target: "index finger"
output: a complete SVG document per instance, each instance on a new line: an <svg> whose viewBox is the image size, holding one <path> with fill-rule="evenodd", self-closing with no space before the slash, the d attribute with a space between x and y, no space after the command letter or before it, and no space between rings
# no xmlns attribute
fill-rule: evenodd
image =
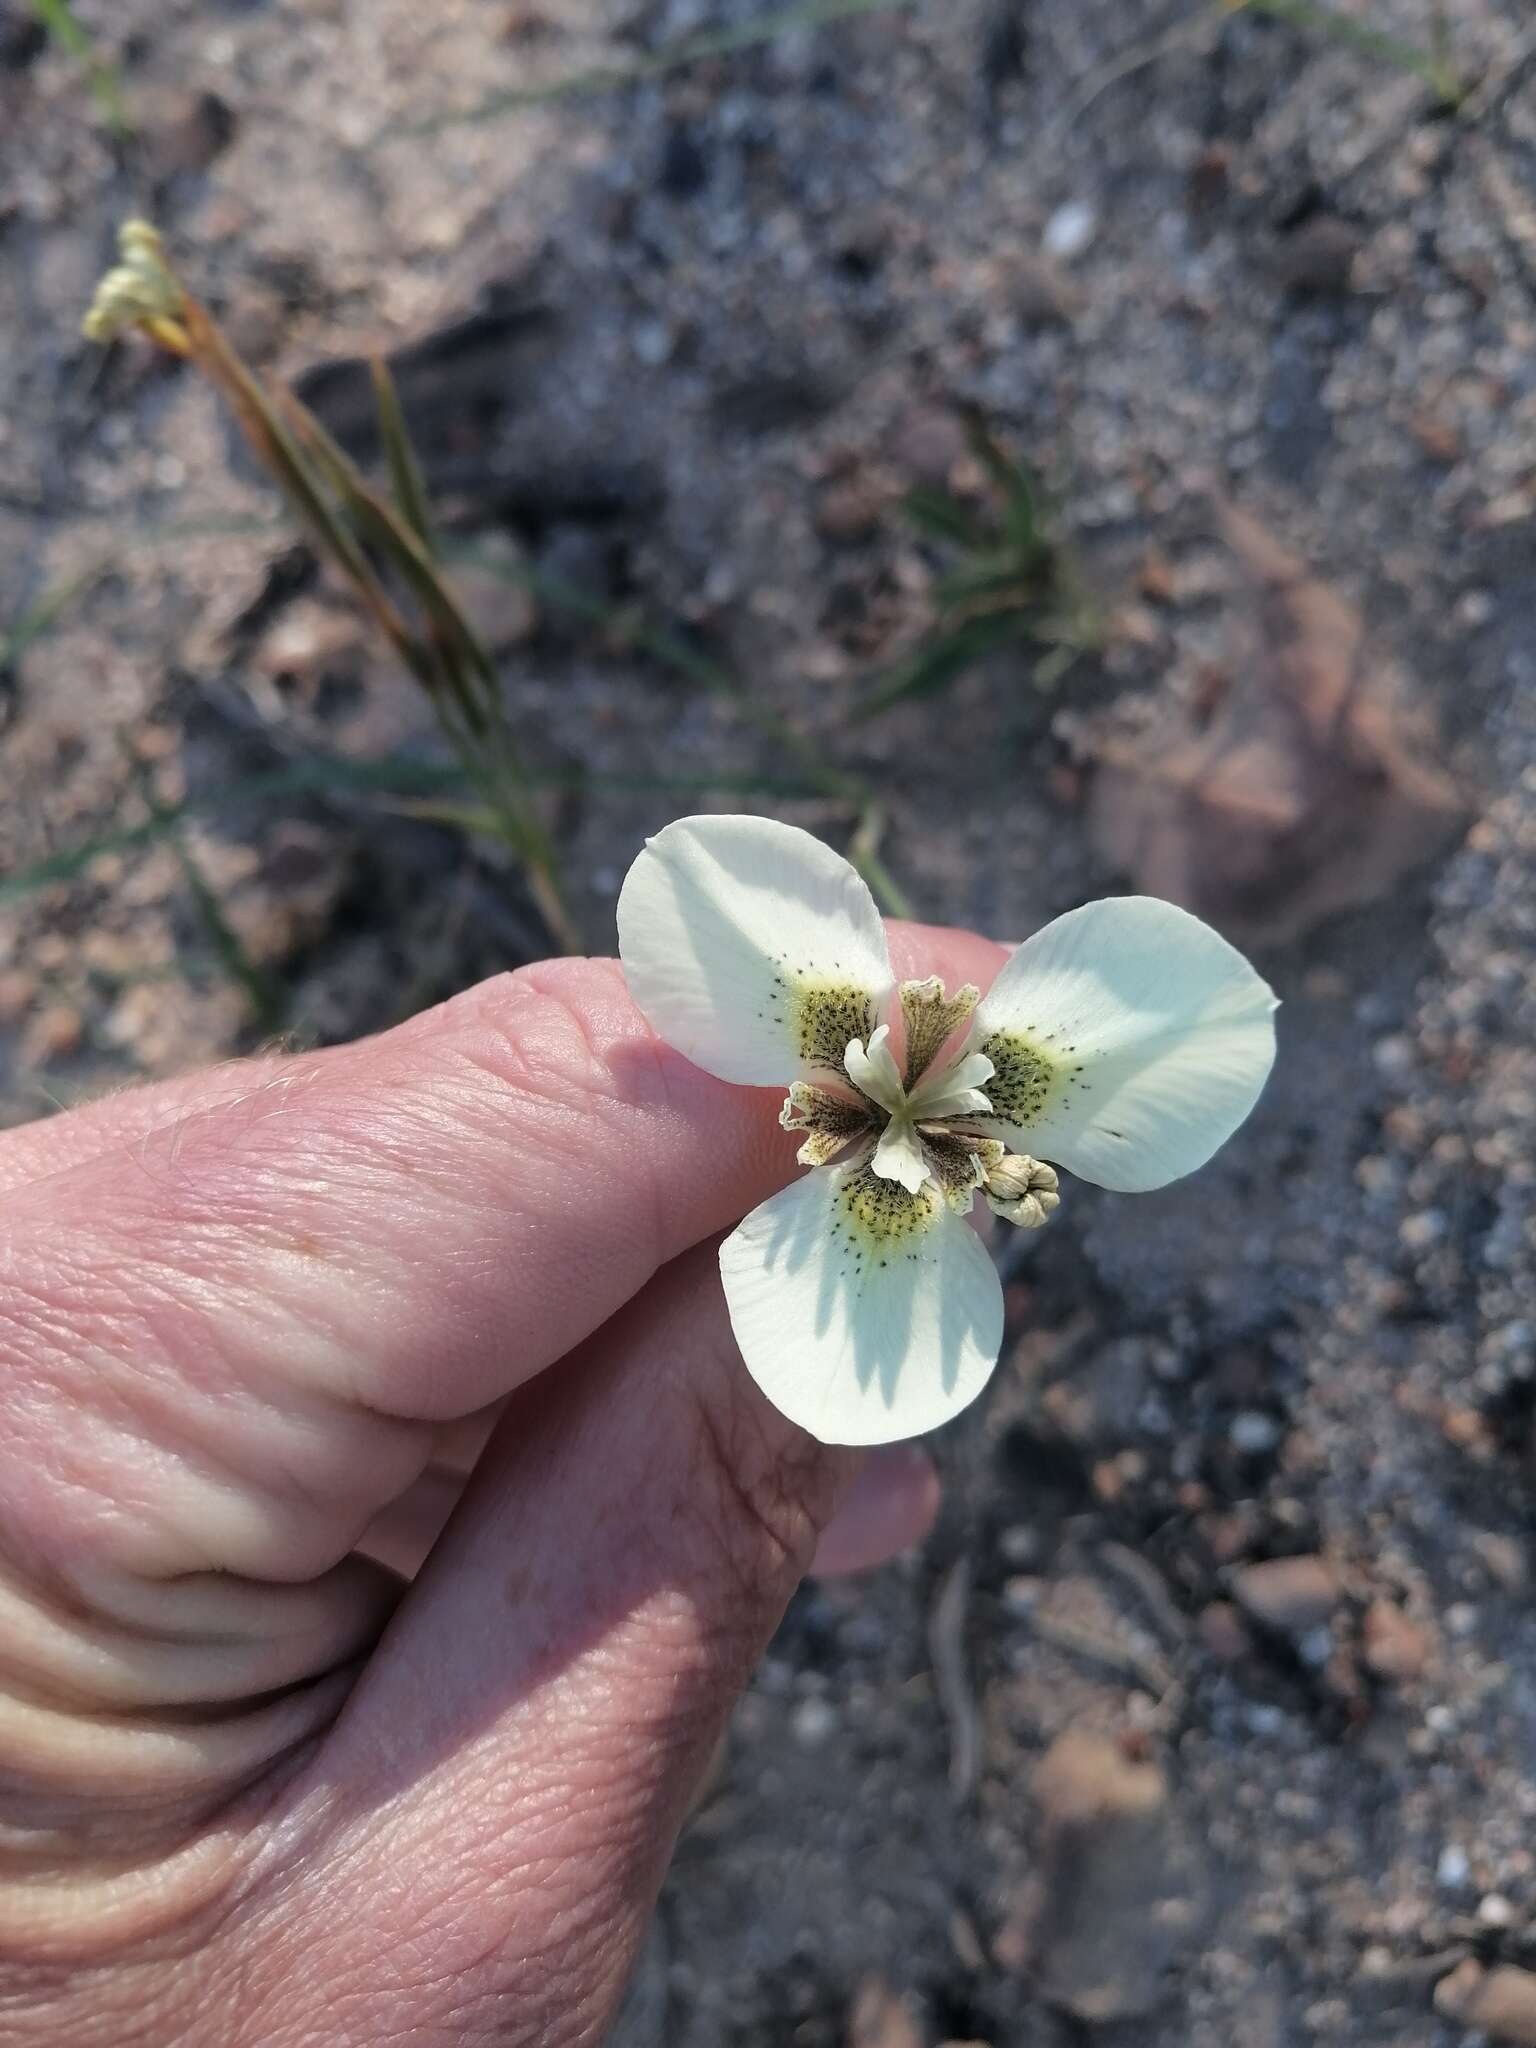
<svg viewBox="0 0 1536 2048"><path fill-rule="evenodd" d="M16 1191L9 1218L11 1270L55 1279L54 1325L72 1331L54 1363L72 1398L94 1405L101 1359L126 1354L206 1393L211 1375L247 1390L285 1381L398 1417L439 1421L481 1409L587 1337L668 1260L734 1221L794 1175L794 1141L776 1125L781 1092L720 1083L659 1042L630 999L616 961L549 961L493 980L375 1039L313 1058L263 1063L248 1090L232 1095L227 1067L205 1108L181 1102L176 1120L135 1132L119 1098L110 1147ZM1003 950L967 934L895 925L889 934L896 973L989 983Z"/></svg>

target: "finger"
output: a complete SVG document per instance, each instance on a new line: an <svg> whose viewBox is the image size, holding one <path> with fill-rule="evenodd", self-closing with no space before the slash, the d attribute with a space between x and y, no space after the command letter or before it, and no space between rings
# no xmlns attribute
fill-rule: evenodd
<svg viewBox="0 0 1536 2048"><path fill-rule="evenodd" d="M879 1447L868 1456L843 1503L817 1545L812 1569L819 1577L864 1572L917 1545L929 1533L941 1503L940 1483L930 1458L915 1444L898 1443Z"/></svg>
<svg viewBox="0 0 1536 2048"><path fill-rule="evenodd" d="M357 1550L408 1581L414 1579L434 1547L465 1491L468 1475L434 1462L399 1496L385 1505L370 1521L358 1541Z"/></svg>
<svg viewBox="0 0 1536 2048"><path fill-rule="evenodd" d="M941 1501L940 1485L931 1461L915 1444L881 1445L867 1457L846 1498L818 1544L812 1568L819 1577L867 1572L921 1542L931 1528ZM438 1458L408 1490L375 1515L356 1546L362 1554L385 1565L402 1579L415 1579L463 1496L471 1466L447 1463Z"/></svg>
<svg viewBox="0 0 1536 2048"><path fill-rule="evenodd" d="M257 1088L32 1183L11 1202L5 1262L13 1284L0 1309L0 1419L22 1541L62 1540L109 1567L155 1577L204 1568L291 1579L329 1569L382 1505L414 1481L431 1451L421 1427L481 1410L590 1333L671 1256L738 1217L795 1172L773 1091L727 1087L657 1044L630 1002L615 962L561 962L491 983L363 1046L267 1071ZM907 965L983 974L994 950L954 935L897 935ZM71 1443L69 1491L36 1479L60 1442ZM173 1478L141 1506L134 1476L149 1468Z"/></svg>
<svg viewBox="0 0 1536 2048"><path fill-rule="evenodd" d="M284 1063L279 1057L268 1055L225 1062L214 1068L160 1082L117 1089L4 1133L0 1140L0 1195L104 1153L136 1145L149 1133L191 1114L202 1113L250 1094Z"/></svg>
<svg viewBox="0 0 1536 2048"><path fill-rule="evenodd" d="M347 2039L373 2039L385 2015L401 2037L538 2040L544 2048L601 2039L695 1781L855 1468L855 1453L820 1447L765 1404L735 1354L709 1246L680 1259L556 1375L546 1375L517 1395L465 1499L320 1755L296 1786L282 1824L287 1870L297 1849L306 1878L271 1898L271 1935L280 1955L264 1983L261 1934L251 1979L276 2034L339 2039L331 1987L345 1986ZM307 1906L305 1883L321 1898L355 1900L344 1926ZM295 1965L291 1929L306 1926L309 1947Z"/></svg>
<svg viewBox="0 0 1536 2048"><path fill-rule="evenodd" d="M62 1620L146 1637L145 1666L190 1635L217 1638L254 1675L270 1641L289 1632L273 1611L291 1585L333 1573L385 1504L409 1490L430 1463L442 1424L479 1413L589 1334L673 1254L732 1221L795 1172L773 1093L720 1085L657 1043L635 1011L613 962L559 962L494 982L367 1044L264 1069L258 1086L29 1183L8 1200L0 1249L0 1562L31 1602ZM311 1635L308 1671L285 1667L281 1715L247 1690L248 1713L222 1708L219 1728L158 1738L177 1677L145 1677L139 1709L100 1717L89 1731L91 1769L79 1775L86 1827L108 1821L97 1802L130 1785L136 1813L164 1802L168 1825L184 1826L189 1798L216 1799L221 1768L243 1779L325 1723L335 1701L322 1676L378 1623L370 1581L330 1634ZM984 979L994 950L955 935L896 935L900 967ZM56 1797L58 1742L26 1719L0 1736L0 1771ZM29 1685L30 1631L3 1650L18 1694Z"/></svg>

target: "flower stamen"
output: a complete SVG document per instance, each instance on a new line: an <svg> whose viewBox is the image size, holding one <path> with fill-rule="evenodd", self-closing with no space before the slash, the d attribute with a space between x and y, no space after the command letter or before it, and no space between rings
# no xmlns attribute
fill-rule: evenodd
<svg viewBox="0 0 1536 2048"><path fill-rule="evenodd" d="M799 1163L809 1166L825 1165L857 1137L872 1134L876 1124L867 1104L843 1097L809 1082L795 1082L791 1087L779 1115L783 1129L808 1133L796 1156Z"/></svg>

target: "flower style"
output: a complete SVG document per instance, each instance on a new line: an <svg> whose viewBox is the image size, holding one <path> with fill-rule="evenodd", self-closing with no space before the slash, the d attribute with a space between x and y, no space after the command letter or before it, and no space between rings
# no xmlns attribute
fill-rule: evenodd
<svg viewBox="0 0 1536 2048"><path fill-rule="evenodd" d="M780 1123L803 1137L797 1158L813 1170L755 1209L721 1247L720 1264L733 1330L752 1378L779 1409L825 1443L870 1444L918 1434L952 1417L979 1393L996 1365L1003 1334L1002 1286L982 1241L965 1220L979 1191L996 1214L1024 1228L1042 1225L1060 1201L1054 1164L1113 1191L1150 1191L1202 1166L1251 1111L1273 1063L1275 996L1241 954L1196 917L1154 898L1100 900L1059 917L1009 955L984 999L973 985L948 994L938 978L895 985L878 907L853 867L807 832L753 816L680 819L648 842L630 869L618 902L619 949L631 994L657 1034L707 1072L730 1082L788 1087Z"/></svg>

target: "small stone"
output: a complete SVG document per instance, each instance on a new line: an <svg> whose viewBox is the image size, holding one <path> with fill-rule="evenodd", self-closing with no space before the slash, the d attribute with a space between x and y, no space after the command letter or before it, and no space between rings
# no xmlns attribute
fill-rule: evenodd
<svg viewBox="0 0 1536 2048"><path fill-rule="evenodd" d="M1368 1670L1376 1677L1392 1684L1410 1683L1421 1675L1430 1652L1427 1634L1395 1604L1386 1600L1377 1600L1367 1609L1362 1626L1362 1658Z"/></svg>
<svg viewBox="0 0 1536 2048"><path fill-rule="evenodd" d="M264 677L297 689L305 695L315 695L326 680L351 679L365 666L364 626L356 614L344 607L304 596L287 605L257 642L251 657L253 667Z"/></svg>
<svg viewBox="0 0 1536 2048"><path fill-rule="evenodd" d="M222 323L226 336L239 355L251 364L265 365L279 353L290 324L289 309L280 291L260 282L247 280L239 284L222 314Z"/></svg>
<svg viewBox="0 0 1536 2048"><path fill-rule="evenodd" d="M1137 582L1142 595L1152 603L1165 604L1173 601L1178 591L1176 571L1170 558L1154 543L1149 543L1144 551L1137 574Z"/></svg>
<svg viewBox="0 0 1536 2048"><path fill-rule="evenodd" d="M1262 1455L1273 1450L1283 1434L1282 1426L1276 1418L1260 1410L1244 1410L1235 1415L1228 1429L1229 1439L1234 1448L1247 1455Z"/></svg>
<svg viewBox="0 0 1536 2048"><path fill-rule="evenodd" d="M1512 1901L1500 1893L1488 1893L1479 1901L1476 1917L1481 1924L1498 1929L1507 1929L1513 1926L1518 1918L1517 1911Z"/></svg>
<svg viewBox="0 0 1536 2048"><path fill-rule="evenodd" d="M800 1702L791 1713L791 1726L794 1737L804 1747L818 1747L825 1743L836 1730L838 1723L837 1712L831 1702L819 1696L812 1696Z"/></svg>
<svg viewBox="0 0 1536 2048"><path fill-rule="evenodd" d="M1524 1592L1527 1584L1528 1574L1523 1548L1516 1540L1500 1534L1486 1531L1473 1536L1472 1546L1489 1574L1503 1590L1514 1593Z"/></svg>
<svg viewBox="0 0 1536 2048"><path fill-rule="evenodd" d="M16 968L0 972L0 1026L15 1023L31 1008L38 991L36 976L24 969Z"/></svg>
<svg viewBox="0 0 1536 2048"><path fill-rule="evenodd" d="M1536 1974L1507 1964L1487 1968L1470 1957L1436 1985L1433 2004L1438 2013L1465 2026L1480 2030L1493 2042L1513 2044L1513 2048L1536 2048Z"/></svg>
<svg viewBox="0 0 1536 2048"><path fill-rule="evenodd" d="M1025 1568L1039 1563L1042 1547L1039 1532L1030 1524L1019 1523L1007 1526L999 1533L998 1549L1005 1562L1017 1568Z"/></svg>
<svg viewBox="0 0 1536 2048"><path fill-rule="evenodd" d="M1415 412L1409 423L1409 430L1425 455L1434 461L1451 466L1462 458L1464 447L1460 433L1452 422L1427 409Z"/></svg>
<svg viewBox="0 0 1536 2048"><path fill-rule="evenodd" d="M1427 1250L1442 1239L1447 1232L1448 1224L1445 1214L1438 1209L1429 1208L1410 1215L1403 1220L1398 1231L1399 1240L1407 1249L1416 1251Z"/></svg>
<svg viewBox="0 0 1536 2048"><path fill-rule="evenodd" d="M1390 1080L1401 1081L1411 1076L1417 1060L1416 1048L1411 1037L1402 1033L1393 1033L1378 1039L1373 1048L1373 1060L1379 1072Z"/></svg>
<svg viewBox="0 0 1536 2048"><path fill-rule="evenodd" d="M1070 261L1085 253L1095 239L1099 224L1098 212L1090 202L1078 199L1066 202L1051 215L1042 234L1042 247L1047 255L1063 261Z"/></svg>
<svg viewBox="0 0 1536 2048"><path fill-rule="evenodd" d="M1331 1616L1339 1598L1338 1579L1331 1565L1321 1556L1307 1555L1269 1560L1245 1567L1233 1575L1232 1592L1239 1606L1261 1626L1292 1637L1302 1637L1325 1624Z"/></svg>
<svg viewBox="0 0 1536 2048"><path fill-rule="evenodd" d="M1352 290L1355 262L1363 243L1358 229L1335 216L1321 214L1309 219L1279 242L1273 256L1273 270L1286 290L1299 296L1340 297Z"/></svg>
<svg viewBox="0 0 1536 2048"><path fill-rule="evenodd" d="M453 588L472 624L493 654L507 651L528 641L540 625L540 611L524 553L510 535L498 533L481 536L472 555L454 567Z"/></svg>
<svg viewBox="0 0 1536 2048"><path fill-rule="evenodd" d="M1252 1638L1240 1612L1230 1601L1213 1601L1202 1610L1196 1623L1200 1639L1210 1654L1226 1664L1238 1662L1252 1650Z"/></svg>
<svg viewBox="0 0 1536 2048"><path fill-rule="evenodd" d="M1488 1455L1493 1447L1487 1419L1479 1410L1465 1406L1448 1404L1441 1414L1441 1430L1446 1439L1458 1449L1476 1455Z"/></svg>
<svg viewBox="0 0 1536 2048"><path fill-rule="evenodd" d="M670 359L675 345L673 331L666 321L659 319L648 319L638 322L631 335L631 348L637 359L648 367L660 367Z"/></svg>
<svg viewBox="0 0 1536 2048"><path fill-rule="evenodd" d="M881 1974L872 1973L860 1981L851 2006L846 2037L847 2048L925 2048L925 2033L915 2014Z"/></svg>
<svg viewBox="0 0 1536 2048"><path fill-rule="evenodd" d="M1036 1878L999 1935L995 1952L1006 1967L1028 1967L1043 1999L1085 2021L1103 2022L1150 2011L1162 1994L1162 1975L1192 1923L1193 1912L1187 1873L1172 1826L1167 1780L1159 1764L1098 1731L1069 1728L1053 1743L1034 1773L1032 1789L1040 1817L1040 1850Z"/></svg>
<svg viewBox="0 0 1536 2048"><path fill-rule="evenodd" d="M1436 1864L1436 1881L1443 1888L1451 1890L1459 1889L1467 1880L1470 1870L1470 1862L1465 1850L1456 1844L1448 1844L1441 1852Z"/></svg>
<svg viewBox="0 0 1536 2048"><path fill-rule="evenodd" d="M145 128L145 149L152 175L161 180L182 173L193 174L205 171L233 140L239 123L232 107L216 93L207 90L179 96L154 110Z"/></svg>
<svg viewBox="0 0 1536 2048"><path fill-rule="evenodd" d="M881 497L866 483L853 478L830 483L819 496L815 516L817 529L824 539L839 545L849 545L866 539L877 529L881 511Z"/></svg>
<svg viewBox="0 0 1536 2048"><path fill-rule="evenodd" d="M955 414L940 406L920 406L909 412L899 425L890 446L890 456L896 467L913 481L935 489L947 487L955 467L967 457L968 447L964 427Z"/></svg>
<svg viewBox="0 0 1536 2048"><path fill-rule="evenodd" d="M79 1050L84 1038L84 1026L79 1011L67 1004L53 1004L40 1011L22 1032L18 1048L18 1060L23 1067L43 1067L55 1060L66 1058Z"/></svg>

